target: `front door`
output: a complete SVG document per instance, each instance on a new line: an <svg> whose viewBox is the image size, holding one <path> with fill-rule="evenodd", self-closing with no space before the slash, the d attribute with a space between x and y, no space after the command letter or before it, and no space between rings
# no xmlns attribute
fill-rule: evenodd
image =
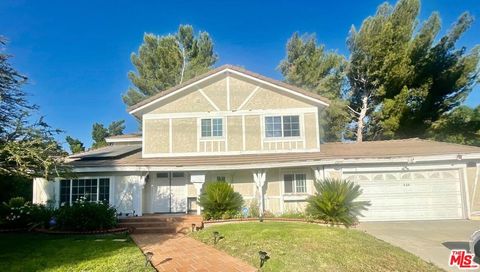
<svg viewBox="0 0 480 272"><path fill-rule="evenodd" d="M158 172L155 176L153 181L152 188L152 201L151 205L153 213L175 213L186 212L187 207L186 206L186 178L184 172Z"/></svg>

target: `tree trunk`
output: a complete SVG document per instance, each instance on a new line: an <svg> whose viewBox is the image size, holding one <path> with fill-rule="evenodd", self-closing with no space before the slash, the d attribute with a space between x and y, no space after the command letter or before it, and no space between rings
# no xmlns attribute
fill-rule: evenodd
<svg viewBox="0 0 480 272"><path fill-rule="evenodd" d="M360 110L357 122L357 134L356 132L357 140L355 141L359 142L362 142L363 140L363 130L365 125L364 123L364 119L366 116L367 111L368 107L368 96L364 95L362 98L362 103L361 110Z"/></svg>
<svg viewBox="0 0 480 272"><path fill-rule="evenodd" d="M181 76L179 84L181 84L183 82L184 74L185 70L186 62L185 50L183 46L181 48L183 63L182 62Z"/></svg>

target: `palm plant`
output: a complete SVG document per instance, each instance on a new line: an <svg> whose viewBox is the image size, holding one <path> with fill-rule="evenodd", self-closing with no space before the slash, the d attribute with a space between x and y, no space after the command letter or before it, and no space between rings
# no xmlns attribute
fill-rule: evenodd
<svg viewBox="0 0 480 272"><path fill-rule="evenodd" d="M201 195L200 194L199 203L204 209L204 215L205 219L219 219L226 215L230 215L239 212L244 202L242 197L239 193L234 191L233 187L228 183L224 181L217 181L215 182L208 182L205 186Z"/></svg>
<svg viewBox="0 0 480 272"><path fill-rule="evenodd" d="M362 190L359 185L350 181L335 179L326 179L315 182L316 194L310 197L309 196L306 212L314 218L328 222L332 225L337 224L342 224L348 227L358 223L358 216L362 216L361 212L368 209L366 208L371 205L369 201L354 201L362 194Z"/></svg>

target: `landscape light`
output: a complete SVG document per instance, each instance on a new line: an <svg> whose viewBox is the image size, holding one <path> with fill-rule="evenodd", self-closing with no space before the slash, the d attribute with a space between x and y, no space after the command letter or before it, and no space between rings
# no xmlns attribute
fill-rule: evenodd
<svg viewBox="0 0 480 272"><path fill-rule="evenodd" d="M269 258L270 260L270 257L269 257L267 252L263 251L259 251L258 254L259 254L260 262L260 268L262 268L265 263Z"/></svg>

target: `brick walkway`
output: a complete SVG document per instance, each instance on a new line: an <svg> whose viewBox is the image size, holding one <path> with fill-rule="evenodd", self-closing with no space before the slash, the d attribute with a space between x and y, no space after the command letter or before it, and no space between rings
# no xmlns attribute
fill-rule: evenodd
<svg viewBox="0 0 480 272"><path fill-rule="evenodd" d="M257 269L244 262L214 248L187 236L182 235L154 234L132 234L131 237L144 253L149 252L153 252L152 263L158 271L206 271L210 272L223 271L246 271L250 272L257 271Z"/></svg>

